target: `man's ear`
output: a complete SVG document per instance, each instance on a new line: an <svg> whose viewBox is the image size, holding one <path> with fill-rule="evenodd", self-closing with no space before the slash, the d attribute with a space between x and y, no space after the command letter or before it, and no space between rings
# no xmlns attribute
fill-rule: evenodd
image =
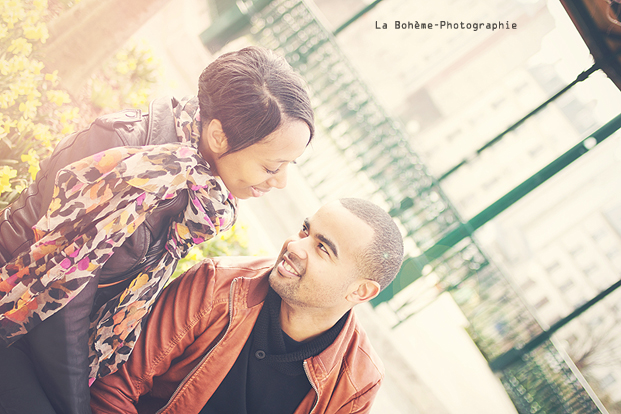
<svg viewBox="0 0 621 414"><path fill-rule="evenodd" d="M203 131L200 137L207 146L212 154L216 156L220 156L224 154L228 149L228 141L226 136L222 128L222 125L220 121L216 119L212 119L206 127L203 127Z"/></svg>
<svg viewBox="0 0 621 414"><path fill-rule="evenodd" d="M377 296L380 292L381 288L378 282L372 280L366 279L362 279L357 282L357 288L351 292L348 296L348 300L355 303L361 303L366 302L372 299Z"/></svg>

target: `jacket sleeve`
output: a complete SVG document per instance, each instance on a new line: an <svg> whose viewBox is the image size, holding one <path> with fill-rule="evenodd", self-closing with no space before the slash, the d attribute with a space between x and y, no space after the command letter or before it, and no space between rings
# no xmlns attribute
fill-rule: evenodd
<svg viewBox="0 0 621 414"><path fill-rule="evenodd" d="M163 292L156 302L145 326L128 360L118 371L95 381L91 387L91 408L94 413L138 413L136 406L141 396L148 394L153 389L154 379L166 373L174 360L182 355L186 349L194 343L196 337L208 327L212 309L214 285L213 281L214 267L212 262L208 260L194 267L172 282ZM188 365L186 375L194 367Z"/></svg>

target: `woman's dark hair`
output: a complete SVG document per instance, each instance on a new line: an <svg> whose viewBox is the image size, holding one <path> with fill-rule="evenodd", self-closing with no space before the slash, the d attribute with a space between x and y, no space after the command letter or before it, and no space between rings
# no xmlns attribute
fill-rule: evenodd
<svg viewBox="0 0 621 414"><path fill-rule="evenodd" d="M228 142L228 153L239 151L262 140L288 120L300 120L306 123L310 130L310 141L314 134L314 117L309 97L302 79L282 57L267 49L252 46L233 52L223 54L205 68L199 78L198 92L201 120L206 126L213 118L220 121Z"/></svg>

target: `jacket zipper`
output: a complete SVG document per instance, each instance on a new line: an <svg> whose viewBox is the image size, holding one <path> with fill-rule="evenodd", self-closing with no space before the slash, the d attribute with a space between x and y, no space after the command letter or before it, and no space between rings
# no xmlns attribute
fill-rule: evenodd
<svg viewBox="0 0 621 414"><path fill-rule="evenodd" d="M310 414L312 414L315 408L317 407L319 398L319 392L317 387L312 380L308 369L308 365L306 359L304 362L303 360L303 365L305 373L309 382L316 393L316 397L315 402L309 413Z"/></svg>
<svg viewBox="0 0 621 414"><path fill-rule="evenodd" d="M212 352L222 341L226 336L229 331L231 324L233 316L233 299L234 287L236 283L239 279L237 278L231 282L231 286L229 296L229 323L227 327L223 336L218 341L207 353L201 360L183 380L178 386L175 391L166 404L166 405L156 412L156 414L160 414L169 406L170 402L174 400L179 391L187 381L202 365Z"/></svg>

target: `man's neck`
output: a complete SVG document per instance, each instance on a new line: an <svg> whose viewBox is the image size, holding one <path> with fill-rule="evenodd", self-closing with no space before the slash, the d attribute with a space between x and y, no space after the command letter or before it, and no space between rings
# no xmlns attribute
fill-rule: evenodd
<svg viewBox="0 0 621 414"><path fill-rule="evenodd" d="M346 312L318 313L313 312L288 305L285 301L282 301L280 311L280 322L282 330L291 338L297 342L305 342L314 339L333 327Z"/></svg>

